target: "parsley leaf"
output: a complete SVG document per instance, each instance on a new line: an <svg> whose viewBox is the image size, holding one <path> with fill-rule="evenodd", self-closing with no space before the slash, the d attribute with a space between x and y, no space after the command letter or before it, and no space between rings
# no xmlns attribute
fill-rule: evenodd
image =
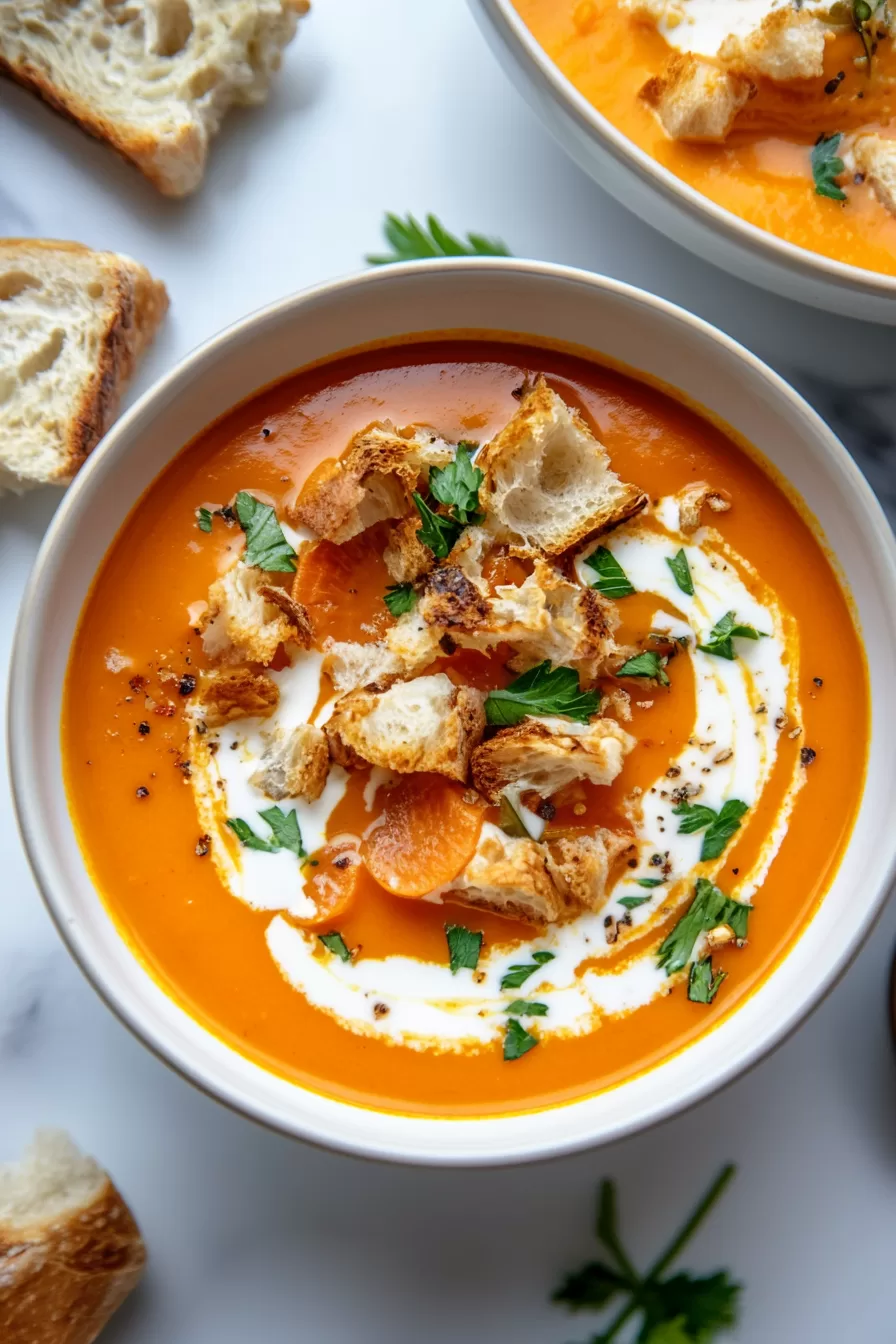
<svg viewBox="0 0 896 1344"><path fill-rule="evenodd" d="M445 930L449 952L449 962L452 975L456 974L458 970L466 968L475 971L479 960L483 938L482 932L475 932L461 925L447 924Z"/></svg>
<svg viewBox="0 0 896 1344"><path fill-rule="evenodd" d="M845 162L836 154L842 138L840 132L828 137L822 136L811 149L810 160L816 194L838 201L845 201L847 196L835 179L845 171Z"/></svg>
<svg viewBox="0 0 896 1344"><path fill-rule="evenodd" d="M235 506L236 514L246 537L246 546L243 559L246 564L269 572L296 572L296 552L284 536L273 507L264 504L246 491L241 491L236 495Z"/></svg>
<svg viewBox="0 0 896 1344"><path fill-rule="evenodd" d="M337 932L332 932L327 934L318 935L320 942L332 953L337 956L344 962L351 962L352 955L345 942L341 934Z"/></svg>
<svg viewBox="0 0 896 1344"><path fill-rule="evenodd" d="M619 903L625 908L629 910L634 909L650 901L652 897L646 896L626 896L619 898Z"/></svg>
<svg viewBox="0 0 896 1344"><path fill-rule="evenodd" d="M246 821L241 818L231 818L226 820L226 825L231 829L244 847L260 851L273 853L277 851L278 846L256 835Z"/></svg>
<svg viewBox="0 0 896 1344"><path fill-rule="evenodd" d="M511 1018L508 1022L504 1038L503 1053L504 1060L508 1062L519 1059L538 1044L538 1038L530 1034L517 1019Z"/></svg>
<svg viewBox="0 0 896 1344"><path fill-rule="evenodd" d="M725 924L729 925L740 940L746 937L748 918L752 907L729 898L716 886L705 878L698 878L695 897L689 908L661 944L657 953L657 965L671 975L683 969L691 959L696 942L700 934Z"/></svg>
<svg viewBox="0 0 896 1344"><path fill-rule="evenodd" d="M501 980L500 985L501 989L517 989L536 971L542 966L554 959L555 954L547 951L533 952L533 959L531 963L520 963L512 964Z"/></svg>
<svg viewBox="0 0 896 1344"><path fill-rule="evenodd" d="M266 840L254 833L246 821L240 818L227 819L226 824L234 833L244 847L258 851L273 853L285 848L301 859L306 857L295 809L286 814L277 806L259 812L259 816L266 821L272 832L271 838Z"/></svg>
<svg viewBox="0 0 896 1344"><path fill-rule="evenodd" d="M638 885L645 888L653 888L663 884L663 879L655 878L636 878L635 880Z"/></svg>
<svg viewBox="0 0 896 1344"><path fill-rule="evenodd" d="M711 631L705 644L698 644L697 648L702 651L732 661L737 657L731 641L735 638L744 638L756 641L761 635L751 626L738 623L734 612L730 611L716 623Z"/></svg>
<svg viewBox="0 0 896 1344"><path fill-rule="evenodd" d="M529 833L519 813L505 793L500 797L499 823L500 829L506 834L515 838L530 838Z"/></svg>
<svg viewBox="0 0 896 1344"><path fill-rule="evenodd" d="M504 1011L508 1014L516 1016L545 1016L548 1012L548 1005L540 1002L517 999L508 1005Z"/></svg>
<svg viewBox="0 0 896 1344"><path fill-rule="evenodd" d="M428 214L425 228L410 214L404 219L392 213L386 213L383 225L384 236L392 251L388 253L368 255L365 259L369 265L384 265L397 262L429 258L474 255L510 256L505 244L500 240L469 232L464 241L449 233L433 214Z"/></svg>
<svg viewBox="0 0 896 1344"><path fill-rule="evenodd" d="M479 510L479 490L484 478L484 473L472 463L471 448L462 442L457 445L455 459L443 468L431 467L429 481L431 494L441 503L454 509L453 515L463 526L481 522L484 515Z"/></svg>
<svg viewBox="0 0 896 1344"><path fill-rule="evenodd" d="M388 585L383 599L385 604L392 615L397 617L412 610L417 603L417 595L411 582Z"/></svg>
<svg viewBox="0 0 896 1344"><path fill-rule="evenodd" d="M635 593L636 591L619 563L606 547L600 546L586 559L585 564L598 575L597 580L591 586L607 598L621 598Z"/></svg>
<svg viewBox="0 0 896 1344"><path fill-rule="evenodd" d="M657 1285L645 1297L645 1344L654 1344L657 1338L664 1344L678 1344L679 1340L701 1343L715 1338L717 1333L736 1324L739 1287L722 1271L710 1276L701 1277L680 1273ZM673 1325L678 1327L679 1333L668 1333ZM664 1327L665 1333L656 1333Z"/></svg>
<svg viewBox="0 0 896 1344"><path fill-rule="evenodd" d="M688 987L688 999L694 1003L711 1004L717 992L727 975L726 971L719 971L714 977L711 957L708 956L697 962L691 964Z"/></svg>
<svg viewBox="0 0 896 1344"><path fill-rule="evenodd" d="M651 650L643 652L628 659L614 674L618 677L640 677L656 680L662 687L670 684L669 678L664 669L668 659Z"/></svg>
<svg viewBox="0 0 896 1344"><path fill-rule="evenodd" d="M423 523L418 530L418 539L431 550L436 558L446 558L458 539L464 525L456 519L434 512L418 492L414 492L413 498Z"/></svg>
<svg viewBox="0 0 896 1344"><path fill-rule="evenodd" d="M197 525L200 530L206 533L210 533L212 529L213 516L212 511L205 507L200 506L196 511Z"/></svg>
<svg viewBox="0 0 896 1344"><path fill-rule="evenodd" d="M684 820L679 823L678 834L694 834L711 825L717 818L717 814L714 809L705 805L691 803L686 799L672 809L674 815L683 816Z"/></svg>
<svg viewBox="0 0 896 1344"><path fill-rule="evenodd" d="M695 591L688 561L685 551L682 547L673 558L666 557L666 562L672 573L679 590L689 596L693 596Z"/></svg>
<svg viewBox="0 0 896 1344"><path fill-rule="evenodd" d="M600 694L593 691L580 691L579 673L571 667L552 667L549 659L530 669L504 689L491 691L484 702L488 724L504 726L519 723L526 715L537 714L564 716L586 724L599 708Z"/></svg>
<svg viewBox="0 0 896 1344"><path fill-rule="evenodd" d="M629 1291L629 1280L602 1261L590 1261L568 1276L553 1294L554 1301L563 1303L574 1310L593 1310L606 1306L618 1292Z"/></svg>
<svg viewBox="0 0 896 1344"><path fill-rule="evenodd" d="M684 818L679 827L679 834L694 834L706 828L700 855L700 861L713 860L721 856L733 836L740 827L740 820L748 810L747 804L737 799L728 799L718 813L706 805L692 804L686 799L672 809L673 814Z"/></svg>

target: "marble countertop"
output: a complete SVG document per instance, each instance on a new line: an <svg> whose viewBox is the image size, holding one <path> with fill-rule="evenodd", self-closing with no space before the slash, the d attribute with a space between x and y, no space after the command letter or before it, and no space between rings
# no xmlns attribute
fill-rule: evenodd
<svg viewBox="0 0 896 1344"><path fill-rule="evenodd" d="M535 1167L468 1172L380 1166L312 1149L252 1126L195 1091L142 1048L101 1004L64 951L39 900L13 823L4 780L0 787L0 1155L13 1156L37 1124L61 1124L110 1168L138 1214L152 1257L146 1281L102 1338L110 1344L242 1344L254 1334L269 1344L326 1338L329 1344L452 1344L460 1338L491 1344L558 1344L593 1333L591 1318L569 1319L547 1299L560 1274L591 1254L592 1192L604 1174L619 1182L626 1235L639 1259L652 1256L723 1160L736 1160L740 1176L684 1258L696 1270L727 1266L746 1287L739 1344L817 1344L896 1339L891 1278L896 1232L896 1071L886 1016L886 980L896 932L892 902L867 947L821 1008L778 1052L721 1094L658 1128L607 1148ZM303 286L355 269L377 244L383 210L436 212L448 226L501 235L515 254L574 264L625 279L691 308L739 339L798 385L839 432L896 519L896 332L802 309L708 267L626 213L562 155L497 67L461 0L315 0L267 108L230 117L200 194L182 203L164 200L115 157L12 86L0 88L0 233L62 237L133 253L167 281L173 300L171 317L138 377L136 394L196 344L247 311ZM4 677L19 596L58 494L0 499L0 662Z"/></svg>

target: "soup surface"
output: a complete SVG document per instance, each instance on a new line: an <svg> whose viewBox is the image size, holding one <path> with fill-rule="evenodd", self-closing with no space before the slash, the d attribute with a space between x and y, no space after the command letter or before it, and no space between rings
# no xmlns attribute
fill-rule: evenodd
<svg viewBox="0 0 896 1344"><path fill-rule="evenodd" d="M679 178L725 209L789 242L838 261L886 274L896 274L896 140L892 139L896 60L885 6L803 4L793 0L516 0L515 7L541 46L573 85L626 136Z"/></svg>
<svg viewBox="0 0 896 1344"><path fill-rule="evenodd" d="M358 353L295 375L226 415L178 454L129 515L94 581L71 653L62 730L67 790L86 862L122 934L159 983L207 1028L252 1059L302 1085L360 1104L409 1113L478 1115L558 1104L611 1086L664 1059L736 1009L804 927L833 876L861 796L869 720L863 655L844 594L807 522L769 473L719 428L660 390L571 353L448 337Z"/></svg>

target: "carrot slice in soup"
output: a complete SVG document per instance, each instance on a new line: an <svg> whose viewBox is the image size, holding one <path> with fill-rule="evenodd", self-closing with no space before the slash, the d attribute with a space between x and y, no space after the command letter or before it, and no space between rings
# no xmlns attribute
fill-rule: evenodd
<svg viewBox="0 0 896 1344"><path fill-rule="evenodd" d="M314 913L300 918L293 915L294 922L303 927L314 928L327 923L343 915L353 903L358 889L361 867L357 852L353 848L342 846L326 846L312 856L317 866L309 867L304 889L304 893L315 905Z"/></svg>
<svg viewBox="0 0 896 1344"><path fill-rule="evenodd" d="M306 607L312 619L315 646L321 648L325 638L366 642L377 639L392 620L383 601L383 595L390 579L382 558L384 543L382 530L375 527L340 545L324 540L302 550L292 588L292 596Z"/></svg>
<svg viewBox="0 0 896 1344"><path fill-rule="evenodd" d="M464 801L464 786L437 775L422 774L405 777L386 797L381 822L362 843L361 857L368 870L378 883L393 895L418 898L454 879L471 859L475 850L484 814L482 806Z"/></svg>

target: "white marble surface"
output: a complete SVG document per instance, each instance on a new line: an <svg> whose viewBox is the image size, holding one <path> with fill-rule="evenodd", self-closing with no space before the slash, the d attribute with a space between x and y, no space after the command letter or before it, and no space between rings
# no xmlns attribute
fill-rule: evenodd
<svg viewBox="0 0 896 1344"><path fill-rule="evenodd" d="M896 929L893 905L849 974L811 1020L772 1057L724 1093L660 1128L607 1149L536 1167L470 1173L389 1168L316 1151L264 1132L210 1102L152 1058L100 1004L59 943L34 889L4 795L0 805L0 1153L12 1155L37 1123L63 1124L109 1165L138 1212L152 1255L148 1279L104 1337L111 1344L243 1344L252 1334L270 1344L326 1339L331 1344L452 1344L461 1338L491 1344L556 1344L590 1335L594 1321L568 1318L546 1299L559 1274L590 1253L592 1190L604 1173L618 1178L631 1245L646 1260L723 1159L740 1163L740 1178L685 1258L696 1269L728 1265L745 1285L741 1344L819 1344L895 1340L891 1277L896 1235L896 1076L886 1017L885 981ZM292 290L355 268L377 240L383 210L437 211L448 225L500 234L517 254L576 264L632 281L690 307L738 337L802 387L838 429L896 515L896 329L873 328L796 307L707 267L625 213L560 154L498 69L460 0L317 0L267 110L231 118L200 195L182 204L162 200L126 166L11 86L0 89L0 232L67 237L134 253L167 280L174 301L170 321L140 375L137 392L196 343L248 310ZM18 596L57 497L48 493L0 501L0 659L5 670ZM595 332L595 345L612 345L612 334Z"/></svg>

